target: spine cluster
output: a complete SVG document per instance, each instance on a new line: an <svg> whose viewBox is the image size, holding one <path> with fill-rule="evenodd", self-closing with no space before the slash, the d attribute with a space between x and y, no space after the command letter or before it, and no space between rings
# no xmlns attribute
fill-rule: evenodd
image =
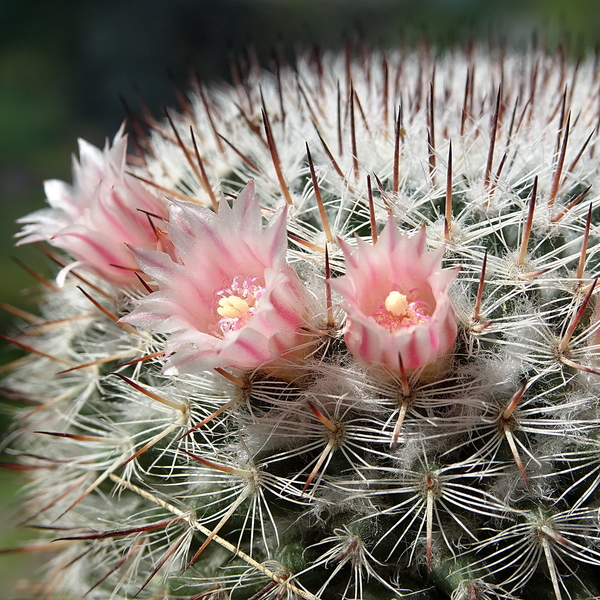
<svg viewBox="0 0 600 600"><path fill-rule="evenodd" d="M21 325L6 338L26 351L3 380L4 393L22 405L9 438L9 449L30 476L23 519L40 530L40 549L52 539L57 551L45 575L29 591L31 598L122 600L418 599L422 600L583 599L600 597L600 332L597 278L600 267L600 214L597 207L600 148L600 69L593 56L570 62L565 51L450 50L439 54L425 46L417 50L301 55L293 68L280 57L270 73L241 58L233 68L233 84L208 87L198 82L163 119L130 115L130 141L122 130L102 151L82 141L72 183L46 182L48 208L21 219L20 243L37 242L60 269L53 281L40 276L37 314L15 309Z"/></svg>

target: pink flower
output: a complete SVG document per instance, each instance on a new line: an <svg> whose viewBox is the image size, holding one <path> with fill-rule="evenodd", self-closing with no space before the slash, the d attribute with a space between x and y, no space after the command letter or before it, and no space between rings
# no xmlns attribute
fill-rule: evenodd
<svg viewBox="0 0 600 600"><path fill-rule="evenodd" d="M126 173L127 138L120 129L114 138L112 147L107 143L103 151L79 139L80 161L73 160L74 185L57 180L45 181L45 191L51 208L38 211L18 220L26 225L17 236L22 238L17 244L45 241L64 250L88 269L115 284L138 284L133 270L138 266L132 253L125 243L145 248L157 248L157 235L147 213L163 217L167 215L166 203L156 198L145 189L141 182Z"/></svg>
<svg viewBox="0 0 600 600"><path fill-rule="evenodd" d="M358 238L355 250L341 242L346 261L346 275L331 280L331 286L344 296L341 305L347 314L345 341L350 352L364 363L394 371L399 370L399 354L406 369L415 369L433 363L453 346L457 331L455 314L447 291L458 270L441 270L442 250L427 253L424 229L411 238L401 234L391 218L374 246Z"/></svg>
<svg viewBox="0 0 600 600"><path fill-rule="evenodd" d="M160 285L160 289L146 297L123 321L157 332L168 334L165 350L168 357L165 373L172 374L222 367L247 370L294 360L294 355L307 339L301 329L306 306L305 291L295 272L286 262L287 237L286 228L287 211L283 209L263 228L260 207L251 181L230 207L226 202L221 202L218 214L209 209L185 203L174 203L170 211L169 231L178 259L178 263L162 252L133 249L141 268Z"/></svg>

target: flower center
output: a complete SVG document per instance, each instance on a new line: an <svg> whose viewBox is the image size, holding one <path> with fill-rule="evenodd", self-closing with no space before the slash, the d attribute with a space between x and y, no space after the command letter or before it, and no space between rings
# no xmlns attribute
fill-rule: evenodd
<svg viewBox="0 0 600 600"><path fill-rule="evenodd" d="M217 309L218 314L227 318L243 318L249 311L250 307L246 300L234 295L232 295L225 298L221 298L218 302L219 306Z"/></svg>
<svg viewBox="0 0 600 600"><path fill-rule="evenodd" d="M257 283L258 277L248 277L244 278L240 275L236 275L230 283L216 292L216 296L220 296L215 310L220 317L216 324L218 334L224 335L231 331L236 331L245 326L258 309L263 292L265 287Z"/></svg>
<svg viewBox="0 0 600 600"><path fill-rule="evenodd" d="M421 300L410 300L413 290L406 295L396 290L392 290L370 315L377 323L392 333L403 328L420 324L431 320L430 309L427 303Z"/></svg>

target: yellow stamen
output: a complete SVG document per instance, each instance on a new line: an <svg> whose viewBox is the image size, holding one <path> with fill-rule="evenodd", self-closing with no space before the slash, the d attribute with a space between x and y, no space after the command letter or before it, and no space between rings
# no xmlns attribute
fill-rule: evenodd
<svg viewBox="0 0 600 600"><path fill-rule="evenodd" d="M220 316L227 318L240 318L246 315L250 307L245 300L235 295L232 295L225 298L221 298L219 301L219 305L217 311Z"/></svg>
<svg viewBox="0 0 600 600"><path fill-rule="evenodd" d="M402 316L406 315L409 304L406 296L397 291L391 291L387 297L384 302L386 310L393 314L395 316Z"/></svg>

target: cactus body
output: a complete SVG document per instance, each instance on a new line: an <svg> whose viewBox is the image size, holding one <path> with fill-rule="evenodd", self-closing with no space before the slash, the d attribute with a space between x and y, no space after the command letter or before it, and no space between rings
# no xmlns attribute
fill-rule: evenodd
<svg viewBox="0 0 600 600"><path fill-rule="evenodd" d="M31 589L42 598L212 600L450 598L460 600L597 597L600 560L599 486L600 482L600 338L595 284L600 260L597 199L600 70L590 58L573 65L562 54L449 51L438 56L426 50L362 54L357 58L309 55L264 74L242 64L235 86L196 87L177 113L160 122L147 116L148 134L137 136L138 155L125 159L122 134L102 152L84 145L73 188L55 182L46 188L52 209L25 218L24 241L42 240L65 251L56 284L45 282L38 316L30 315L11 339L31 352L3 380L7 393L28 402L11 434L11 447L32 477L27 496L26 517L60 548L40 585Z"/></svg>

